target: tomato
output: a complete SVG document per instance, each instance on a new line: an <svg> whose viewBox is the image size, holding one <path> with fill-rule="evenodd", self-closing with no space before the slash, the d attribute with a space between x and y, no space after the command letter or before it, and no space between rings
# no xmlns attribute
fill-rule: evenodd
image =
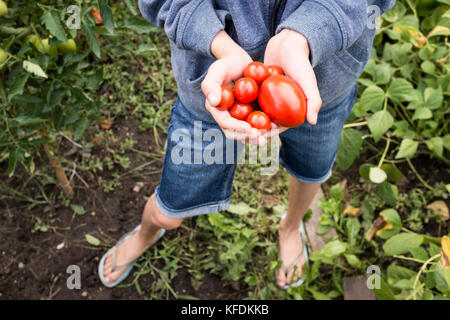
<svg viewBox="0 0 450 320"><path fill-rule="evenodd" d="M97 143L100 139L99 137L95 137L93 138L91 143L93 144Z"/></svg>
<svg viewBox="0 0 450 320"><path fill-rule="evenodd" d="M284 75L284 73L281 67L274 65L270 65L272 66L268 66L267 68L270 75Z"/></svg>
<svg viewBox="0 0 450 320"><path fill-rule="evenodd" d="M251 62L244 70L244 77L248 77L254 79L257 83L259 85L268 77L270 76L268 69L263 63L259 62Z"/></svg>
<svg viewBox="0 0 450 320"><path fill-rule="evenodd" d="M63 42L58 45L58 48L62 53L67 54L76 51L77 47L75 42L74 39L70 39L66 42Z"/></svg>
<svg viewBox="0 0 450 320"><path fill-rule="evenodd" d="M104 130L108 130L110 129L112 124L111 121L111 120L104 118L101 122L101 128Z"/></svg>
<svg viewBox="0 0 450 320"><path fill-rule="evenodd" d="M227 110L232 107L235 100L234 94L232 90L228 87L226 86L222 86L221 100L219 104L215 107L219 110Z"/></svg>
<svg viewBox="0 0 450 320"><path fill-rule="evenodd" d="M252 127L257 129L264 130L270 130L271 126L271 121L269 117L264 112L260 111L254 111L248 116L247 121Z"/></svg>
<svg viewBox="0 0 450 320"><path fill-rule="evenodd" d="M249 104L247 103L235 102L231 109L229 109L229 112L232 117L241 120L245 121L248 118L249 114L253 112L253 107Z"/></svg>
<svg viewBox="0 0 450 320"><path fill-rule="evenodd" d="M0 49L0 65L1 65L6 61L8 57L8 53L2 49Z"/></svg>
<svg viewBox="0 0 450 320"><path fill-rule="evenodd" d="M8 14L8 8L5 2L0 0L0 16L3 16Z"/></svg>
<svg viewBox="0 0 450 320"><path fill-rule="evenodd" d="M307 100L302 90L295 81L285 76L279 75L275 75L266 79L261 86L258 101L261 108L270 118L275 123L281 126L288 127L295 127L304 123L307 111Z"/></svg>
<svg viewBox="0 0 450 320"><path fill-rule="evenodd" d="M39 39L36 37L30 37L30 41L33 41L33 43L37 50L42 53L52 55L50 56L54 56L58 55L58 50L57 46L51 45L49 45L49 39L42 39L40 42Z"/></svg>
<svg viewBox="0 0 450 320"><path fill-rule="evenodd" d="M236 99L241 102L248 103L249 103L257 99L259 91L258 85L256 81L251 78L245 77L240 79L235 83L234 90L234 94Z"/></svg>
<svg viewBox="0 0 450 320"><path fill-rule="evenodd" d="M101 15L100 11L96 10L97 9L92 9L92 11L91 11L93 16L96 21L96 26L102 26L104 25L103 20L101 16Z"/></svg>

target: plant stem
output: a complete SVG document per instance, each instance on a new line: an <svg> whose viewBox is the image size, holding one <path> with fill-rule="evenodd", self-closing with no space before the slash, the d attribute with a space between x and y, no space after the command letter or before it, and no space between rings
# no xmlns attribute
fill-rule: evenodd
<svg viewBox="0 0 450 320"><path fill-rule="evenodd" d="M390 145L390 139L389 135L388 135L385 149L379 162L378 167L380 168L383 163L383 162L385 158Z"/></svg>
<svg viewBox="0 0 450 320"><path fill-rule="evenodd" d="M344 125L344 129L347 128L356 127L360 126L367 125L368 122L366 121L361 121L363 122L352 123L346 124Z"/></svg>
<svg viewBox="0 0 450 320"><path fill-rule="evenodd" d="M431 190L433 190L433 189L419 174L416 169L411 162L409 158L406 159L411 169L416 175L420 182L427 188Z"/></svg>
<svg viewBox="0 0 450 320"><path fill-rule="evenodd" d="M416 300L416 287L419 280L421 274L423 273L427 266L429 264L435 259L440 257L440 253L434 256L433 256L426 261L424 263L417 274L416 278L415 279L413 287L413 299Z"/></svg>

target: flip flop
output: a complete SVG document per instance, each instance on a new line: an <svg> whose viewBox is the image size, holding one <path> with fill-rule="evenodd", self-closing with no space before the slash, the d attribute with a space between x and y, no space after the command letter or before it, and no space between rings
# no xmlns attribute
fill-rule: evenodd
<svg viewBox="0 0 450 320"><path fill-rule="evenodd" d="M281 268L283 272L284 272L286 276L301 260L304 254L306 262L304 263L308 262L308 251L306 243L307 243L306 233L305 233L303 221L301 221L299 230L302 239L303 245L304 246L301 252L293 262L287 267L283 264ZM281 289L285 290L289 288L297 287L303 284L305 279L301 278L300 278L296 281L292 283L281 286L278 285L276 274L276 270L275 273L275 279L277 286ZM281 220L285 218L286 214L284 214L281 218ZM279 258L281 261L280 257L279 255Z"/></svg>
<svg viewBox="0 0 450 320"><path fill-rule="evenodd" d="M128 239L133 235L139 231L141 226L139 224L135 229L121 237L114 247L113 247L105 253L99 263L98 272L100 279L104 286L111 288L116 286L126 279L133 268L134 264L137 259L133 260L132 262L117 266L116 263L116 251L118 246ZM111 251L113 252L112 261L112 272L122 269L127 268L127 270L123 273L121 275L116 281L112 282L108 282L104 275L104 266L108 255ZM161 229L160 233L155 240L150 246L150 247L160 239L165 233L165 229Z"/></svg>

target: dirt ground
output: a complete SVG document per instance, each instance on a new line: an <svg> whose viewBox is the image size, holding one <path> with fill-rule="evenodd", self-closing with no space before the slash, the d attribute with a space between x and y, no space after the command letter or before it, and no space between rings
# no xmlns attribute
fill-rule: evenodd
<svg viewBox="0 0 450 320"><path fill-rule="evenodd" d="M104 287L99 280L97 272L98 263L108 246L93 247L85 239L85 234L89 234L109 244L113 244L125 233L133 229L139 222L147 197L151 195L160 178L160 173L144 177L121 178L121 185L111 193L106 193L96 182L96 175L84 177L90 188L85 187L80 181L76 181L75 196L72 202L83 206L86 210L86 214L78 215L65 206L51 206L47 211L38 206L29 211L23 209L23 204L14 202L11 198L6 197L0 201L2 215L0 215L0 299L142 299L135 287L109 289ZM242 294L229 287L224 287L219 277L206 274L199 289L195 291L191 285L187 270L180 269L171 284L176 294L189 295L204 299L242 299ZM139 124L127 120L119 119L113 127L114 135L120 140L129 137L137 141L138 149L150 152L157 148L153 135L137 130ZM66 282L70 276L66 271L69 265L76 265L80 267L81 275L81 289L68 290ZM143 289L142 296L150 296L145 288L149 288L153 280L149 274L140 278L140 284ZM32 232L38 219L50 227L47 232ZM146 160L131 152L129 156L133 167L139 166ZM162 158L145 170L158 172L162 167ZM132 189L139 180L145 182L141 191L137 193ZM169 239L182 230L168 232L164 238ZM55 186L45 190L49 195L53 190L57 195L59 191ZM38 190L32 185L27 192L31 195ZM98 175L107 176L112 172L100 172ZM93 152L100 152L94 147ZM120 169L121 174L127 170Z"/></svg>

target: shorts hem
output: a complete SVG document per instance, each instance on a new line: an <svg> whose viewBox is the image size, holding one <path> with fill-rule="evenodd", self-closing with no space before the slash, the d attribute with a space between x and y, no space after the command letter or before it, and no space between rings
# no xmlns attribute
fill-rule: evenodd
<svg viewBox="0 0 450 320"><path fill-rule="evenodd" d="M309 178L302 176L297 173L280 157L279 159L280 163L286 170L293 177L301 182L308 184L321 184L328 180L331 177L332 173L332 168L334 163L334 159L330 167L326 174L321 177L317 178Z"/></svg>
<svg viewBox="0 0 450 320"><path fill-rule="evenodd" d="M159 185L155 191L155 196L157 208L159 209L162 214L169 218L175 219L176 218L187 218L204 214L214 213L227 210L229 208L231 197L224 200L215 202L211 202L184 209L177 210L168 208L163 202L158 193Z"/></svg>

